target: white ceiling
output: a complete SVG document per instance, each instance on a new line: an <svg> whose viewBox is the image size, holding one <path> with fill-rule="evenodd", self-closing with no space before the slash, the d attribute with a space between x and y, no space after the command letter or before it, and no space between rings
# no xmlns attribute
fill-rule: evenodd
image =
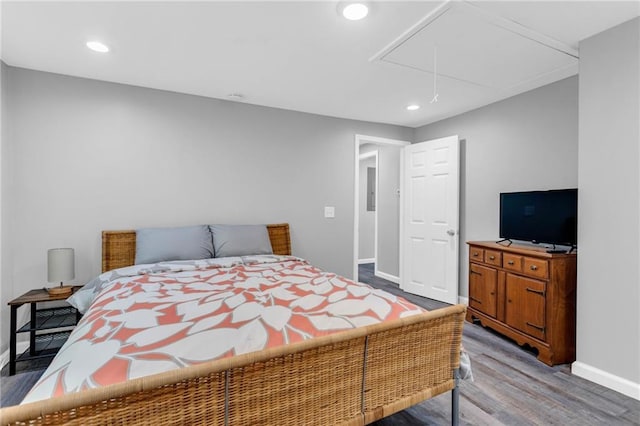
<svg viewBox="0 0 640 426"><path fill-rule="evenodd" d="M374 2L369 16L360 22L348 21L337 14L337 1L261 2L56 2L2 1L1 57L8 65L222 99L235 92L244 95L242 102L332 116L416 127L494 102L577 73L579 41L640 15L640 1L444 2L440 1ZM112 47L108 55L91 52L84 46L89 39L98 39ZM434 94L434 46L437 50L436 62L438 102L429 104ZM410 102L423 105L416 112L404 109Z"/></svg>

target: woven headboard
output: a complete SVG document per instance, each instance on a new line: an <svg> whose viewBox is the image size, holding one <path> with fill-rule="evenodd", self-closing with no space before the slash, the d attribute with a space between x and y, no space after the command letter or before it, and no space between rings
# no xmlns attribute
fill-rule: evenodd
<svg viewBox="0 0 640 426"><path fill-rule="evenodd" d="M132 230L125 231L102 231L102 272L114 269L133 265L135 260L136 244L136 232ZM289 228L287 223L281 224L269 224L267 227L274 255L291 255L291 246Z"/></svg>

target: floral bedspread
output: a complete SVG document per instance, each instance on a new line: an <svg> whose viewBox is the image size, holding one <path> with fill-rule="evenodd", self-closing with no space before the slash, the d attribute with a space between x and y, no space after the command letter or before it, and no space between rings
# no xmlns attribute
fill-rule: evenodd
<svg viewBox="0 0 640 426"><path fill-rule="evenodd" d="M298 258L272 255L157 264L124 268L104 274L86 286L83 294L91 296L85 314L51 364L22 403L31 402L82 390L120 382L224 357L228 357L420 313L424 310L399 297L321 270Z"/></svg>

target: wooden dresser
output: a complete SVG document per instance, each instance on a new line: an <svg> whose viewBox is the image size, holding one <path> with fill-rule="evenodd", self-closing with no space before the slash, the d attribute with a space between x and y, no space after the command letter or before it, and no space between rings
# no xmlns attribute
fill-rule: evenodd
<svg viewBox="0 0 640 426"><path fill-rule="evenodd" d="M467 321L477 322L515 340L520 345L526 344L538 350L538 359L549 365L568 363L575 360L576 254L549 254L542 248L514 245L508 246L492 242L468 242L469 248L469 307L467 311Z"/></svg>

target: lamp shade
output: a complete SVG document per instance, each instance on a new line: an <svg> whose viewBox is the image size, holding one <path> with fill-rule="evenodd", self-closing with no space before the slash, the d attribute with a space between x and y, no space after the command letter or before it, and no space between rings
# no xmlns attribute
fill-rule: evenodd
<svg viewBox="0 0 640 426"><path fill-rule="evenodd" d="M48 250L48 282L62 282L74 279L75 277L74 252L74 248L55 248Z"/></svg>

